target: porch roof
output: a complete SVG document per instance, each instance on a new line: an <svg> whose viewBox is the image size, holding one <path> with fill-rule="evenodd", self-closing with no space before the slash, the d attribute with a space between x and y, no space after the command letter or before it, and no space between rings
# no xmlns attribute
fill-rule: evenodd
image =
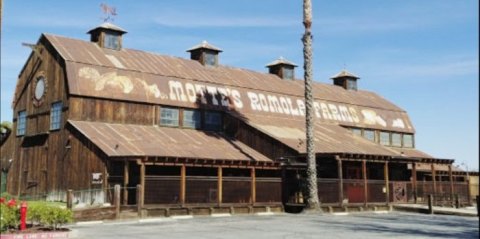
<svg viewBox="0 0 480 239"><path fill-rule="evenodd" d="M240 142L217 132L208 132L191 129L187 129L140 125L108 123L98 122L76 121L68 120L69 123L89 140L103 151L108 157L163 157L204 159L215 160L234 160L260 162L271 162L273 161Z"/></svg>

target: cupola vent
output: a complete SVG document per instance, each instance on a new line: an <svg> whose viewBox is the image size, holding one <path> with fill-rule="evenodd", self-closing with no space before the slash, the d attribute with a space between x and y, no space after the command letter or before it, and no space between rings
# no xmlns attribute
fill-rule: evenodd
<svg viewBox="0 0 480 239"><path fill-rule="evenodd" d="M109 22L106 22L102 24L87 32L87 33L91 35L91 42L97 43L100 47L105 48L116 50L122 50L122 35L127 33L125 30Z"/></svg>
<svg viewBox="0 0 480 239"><path fill-rule="evenodd" d="M191 59L194 60L199 61L202 65L209 66L218 66L219 62L218 54L223 51L221 49L210 44L206 41L203 41L203 42L187 50L191 55Z"/></svg>
<svg viewBox="0 0 480 239"><path fill-rule="evenodd" d="M334 85L342 87L347 90L352 90L357 91L357 80L361 78L345 70L343 70L337 74L336 75L331 77L331 78L334 82L333 81Z"/></svg>
<svg viewBox="0 0 480 239"><path fill-rule="evenodd" d="M282 57L280 57L280 58L266 65L266 66L269 70L269 74L274 74L285 80L291 80L295 79L294 68L298 66L297 65L287 60Z"/></svg>

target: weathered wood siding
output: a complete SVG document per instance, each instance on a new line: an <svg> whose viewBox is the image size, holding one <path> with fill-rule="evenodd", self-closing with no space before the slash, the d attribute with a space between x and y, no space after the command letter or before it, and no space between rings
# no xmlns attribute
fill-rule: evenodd
<svg viewBox="0 0 480 239"><path fill-rule="evenodd" d="M65 129L69 112L69 102L68 91L66 83L65 64L53 47L42 37L39 41L37 50L40 54L32 53L21 72L17 83L16 98L14 102L13 137L15 137L15 155L7 180L8 192L14 195L43 195L63 191L69 188L76 189L83 189L89 187L91 172L103 172L103 165L98 157L93 157L93 147L71 136L69 132ZM59 101L63 103L61 126L59 130L50 130L50 114L52 104ZM35 80L41 75L46 78L46 90L41 104L34 105ZM27 117L26 122L25 136L16 136L18 111L26 110ZM72 145L70 149L66 147L69 141ZM89 160L83 162L85 158Z"/></svg>
<svg viewBox="0 0 480 239"><path fill-rule="evenodd" d="M158 118L158 106L147 104L105 99L88 98L72 96L70 99L70 106L69 119L73 120L94 121L113 123L139 124L146 125L152 125L156 123Z"/></svg>

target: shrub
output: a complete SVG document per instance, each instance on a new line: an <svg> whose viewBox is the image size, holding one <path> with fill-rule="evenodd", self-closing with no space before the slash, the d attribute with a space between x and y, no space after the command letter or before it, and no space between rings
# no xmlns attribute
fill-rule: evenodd
<svg viewBox="0 0 480 239"><path fill-rule="evenodd" d="M39 214L40 222L42 224L55 230L59 228L64 224L73 221L73 214L71 210L66 209L54 206L45 205L41 210Z"/></svg>
<svg viewBox="0 0 480 239"><path fill-rule="evenodd" d="M41 217L47 209L47 205L44 203L29 203L28 205L27 216L27 220L28 220L33 224L40 224L41 220Z"/></svg>
<svg viewBox="0 0 480 239"><path fill-rule="evenodd" d="M18 227L20 223L20 218L19 209L15 206L9 206L4 203L0 203L0 230L1 232L14 228L18 228Z"/></svg>

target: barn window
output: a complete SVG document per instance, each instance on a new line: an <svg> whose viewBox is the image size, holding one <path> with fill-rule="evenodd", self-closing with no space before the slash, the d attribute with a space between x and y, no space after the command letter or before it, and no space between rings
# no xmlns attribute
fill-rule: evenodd
<svg viewBox="0 0 480 239"><path fill-rule="evenodd" d="M215 54L207 52L205 52L205 65L211 66L215 66L216 64Z"/></svg>
<svg viewBox="0 0 480 239"><path fill-rule="evenodd" d="M390 145L390 133L388 132L382 132L384 131L380 132L380 144L388 146Z"/></svg>
<svg viewBox="0 0 480 239"><path fill-rule="evenodd" d="M188 128L192 128L199 129L201 126L201 116L200 111L196 110L189 110L185 109L183 112L183 127Z"/></svg>
<svg viewBox="0 0 480 239"><path fill-rule="evenodd" d="M165 126L175 126L173 127L179 126L179 111L178 109L170 108L161 108L160 123L160 125Z"/></svg>
<svg viewBox="0 0 480 239"><path fill-rule="evenodd" d="M25 135L26 127L26 111L24 110L18 112L17 123L17 136L21 136Z"/></svg>
<svg viewBox="0 0 480 239"><path fill-rule="evenodd" d="M294 72L293 68L283 68L283 79L288 79L290 80L294 79Z"/></svg>
<svg viewBox="0 0 480 239"><path fill-rule="evenodd" d="M347 86L346 86L348 90L357 90L357 84L356 80L352 79L348 79L346 82Z"/></svg>
<svg viewBox="0 0 480 239"><path fill-rule="evenodd" d="M375 131L373 130L369 130L365 129L364 131L364 135L363 135L365 139L369 140L373 142L375 142Z"/></svg>
<svg viewBox="0 0 480 239"><path fill-rule="evenodd" d="M50 130L56 130L60 129L61 125L62 117L61 118L62 110L62 106L63 106L62 102L56 102L51 105L50 121Z"/></svg>
<svg viewBox="0 0 480 239"><path fill-rule="evenodd" d="M402 145L402 141L401 143L402 138L400 133L392 133L392 146L399 147L403 146Z"/></svg>
<svg viewBox="0 0 480 239"><path fill-rule="evenodd" d="M361 136L362 132L361 129L355 128L353 128L351 129L353 134L359 136Z"/></svg>
<svg viewBox="0 0 480 239"><path fill-rule="evenodd" d="M403 134L403 147L412 148L413 148L413 135L411 134Z"/></svg>
<svg viewBox="0 0 480 239"><path fill-rule="evenodd" d="M120 37L118 34L110 33L105 33L104 47L107 48L113 49L115 50L119 50L120 48Z"/></svg>
<svg viewBox="0 0 480 239"><path fill-rule="evenodd" d="M220 131L222 128L222 117L221 113L217 112L207 111L205 113L205 122L204 129L210 131Z"/></svg>

